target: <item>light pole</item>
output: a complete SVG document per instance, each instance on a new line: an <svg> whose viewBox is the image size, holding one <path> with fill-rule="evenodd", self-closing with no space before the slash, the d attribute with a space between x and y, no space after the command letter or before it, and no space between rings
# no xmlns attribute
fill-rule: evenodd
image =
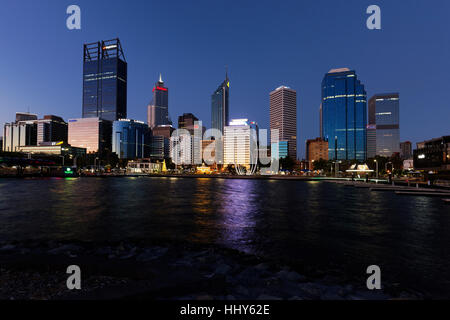
<svg viewBox="0 0 450 320"><path fill-rule="evenodd" d="M378 179L378 163L376 159L374 161L376 164L376 179Z"/></svg>
<svg viewBox="0 0 450 320"><path fill-rule="evenodd" d="M64 160L64 155L60 155L60 156L62 159L62 166L64 166L64 162L65 158Z"/></svg>

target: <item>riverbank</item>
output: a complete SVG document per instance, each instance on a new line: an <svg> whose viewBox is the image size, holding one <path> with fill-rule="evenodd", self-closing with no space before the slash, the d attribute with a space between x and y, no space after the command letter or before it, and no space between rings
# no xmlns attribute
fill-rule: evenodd
<svg viewBox="0 0 450 320"><path fill-rule="evenodd" d="M342 278L323 275L317 270L316 276L302 274L293 266L228 249L214 246L202 246L173 244L143 245L131 242L95 244L91 243L50 241L46 242L4 243L0 244L0 299L16 300L101 299L226 300L299 300L307 299L340 300L422 299L421 295L416 293L377 291L368 291L362 284L343 283ZM81 267L82 281L82 290L69 291L66 286L66 268L70 265L77 265Z"/></svg>

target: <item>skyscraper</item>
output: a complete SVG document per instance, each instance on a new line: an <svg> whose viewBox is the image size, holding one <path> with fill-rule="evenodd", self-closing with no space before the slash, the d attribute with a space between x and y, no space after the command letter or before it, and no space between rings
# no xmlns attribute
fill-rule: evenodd
<svg viewBox="0 0 450 320"><path fill-rule="evenodd" d="M152 129L158 126L165 125L173 125L169 117L168 108L168 88L165 87L160 73L159 79L156 83L153 89L153 94L151 102L148 106L147 115L148 126Z"/></svg>
<svg viewBox="0 0 450 320"><path fill-rule="evenodd" d="M328 141L328 152L330 160L365 160L367 156L366 136L367 116L367 95L364 86L357 77L356 72L345 68L330 70L324 77L322 84L322 132L321 136Z"/></svg>
<svg viewBox="0 0 450 320"><path fill-rule="evenodd" d="M121 119L113 122L112 131L112 152L116 153L120 159L130 159L143 158L148 156L150 152L150 142L151 134L147 124L137 120Z"/></svg>
<svg viewBox="0 0 450 320"><path fill-rule="evenodd" d="M105 120L113 121L127 116L127 65L119 39L114 39L84 45L83 70L83 105L82 118L98 118Z"/></svg>
<svg viewBox="0 0 450 320"><path fill-rule="evenodd" d="M279 141L288 141L288 156L294 160L297 160L297 95L295 90L285 86L281 86L270 93L270 130L279 129Z"/></svg>
<svg viewBox="0 0 450 320"><path fill-rule="evenodd" d="M390 157L395 153L400 153L399 115L399 93L388 93L386 94L377 94L371 97L369 101L369 126L375 128L375 139L371 139L370 146L372 150L375 143L375 155Z"/></svg>
<svg viewBox="0 0 450 320"><path fill-rule="evenodd" d="M211 128L219 130L223 135L224 131L224 127L229 125L229 87L230 85L227 73L225 79L214 92L211 97Z"/></svg>

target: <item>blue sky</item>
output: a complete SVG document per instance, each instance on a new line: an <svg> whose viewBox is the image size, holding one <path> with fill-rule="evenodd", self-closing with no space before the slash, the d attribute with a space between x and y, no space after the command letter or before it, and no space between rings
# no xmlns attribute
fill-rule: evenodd
<svg viewBox="0 0 450 320"><path fill-rule="evenodd" d="M160 72L170 90L169 111L174 123L183 112L192 112L210 126L210 96L224 78L226 64L231 81L230 100L230 117L244 117L258 122L260 127L267 128L269 123L269 92L280 85L286 85L298 91L299 156L304 157L304 141L319 135L320 84L324 74L332 68L347 67L356 70L359 79L365 84L369 97L375 93L400 92L401 140L418 141L449 134L450 52L450 0L371 1L360 0L272 1L135 1L64 1L60 0L36 1L3 0L0 15L0 123L13 121L15 112L29 110L40 115L54 114L69 118L81 117L82 79L82 53L83 43L120 37L128 64L128 118L146 120L146 106L151 98L151 90ZM380 5L382 15L382 30L367 30L365 9L372 4ZM81 30L67 30L66 25L66 7L72 4L80 5L82 18Z"/></svg>

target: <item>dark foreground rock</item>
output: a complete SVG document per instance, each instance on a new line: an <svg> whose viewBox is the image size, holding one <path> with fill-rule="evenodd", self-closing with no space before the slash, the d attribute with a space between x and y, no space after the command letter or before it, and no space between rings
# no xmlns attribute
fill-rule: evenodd
<svg viewBox="0 0 450 320"><path fill-rule="evenodd" d="M223 248L198 246L200 247L176 245L141 245L130 243L95 245L91 243L60 243L52 241L45 243L0 244L0 299L127 299L224 300L293 300L316 299L328 300L361 299L390 299L394 298L417 299L422 298L420 294L402 292L395 297L380 290L370 291L361 286L339 283L338 279L308 277L285 265L281 265L276 261L265 260L258 257ZM69 276L66 272L68 265L78 265L81 269L81 290L67 290L66 281Z"/></svg>

